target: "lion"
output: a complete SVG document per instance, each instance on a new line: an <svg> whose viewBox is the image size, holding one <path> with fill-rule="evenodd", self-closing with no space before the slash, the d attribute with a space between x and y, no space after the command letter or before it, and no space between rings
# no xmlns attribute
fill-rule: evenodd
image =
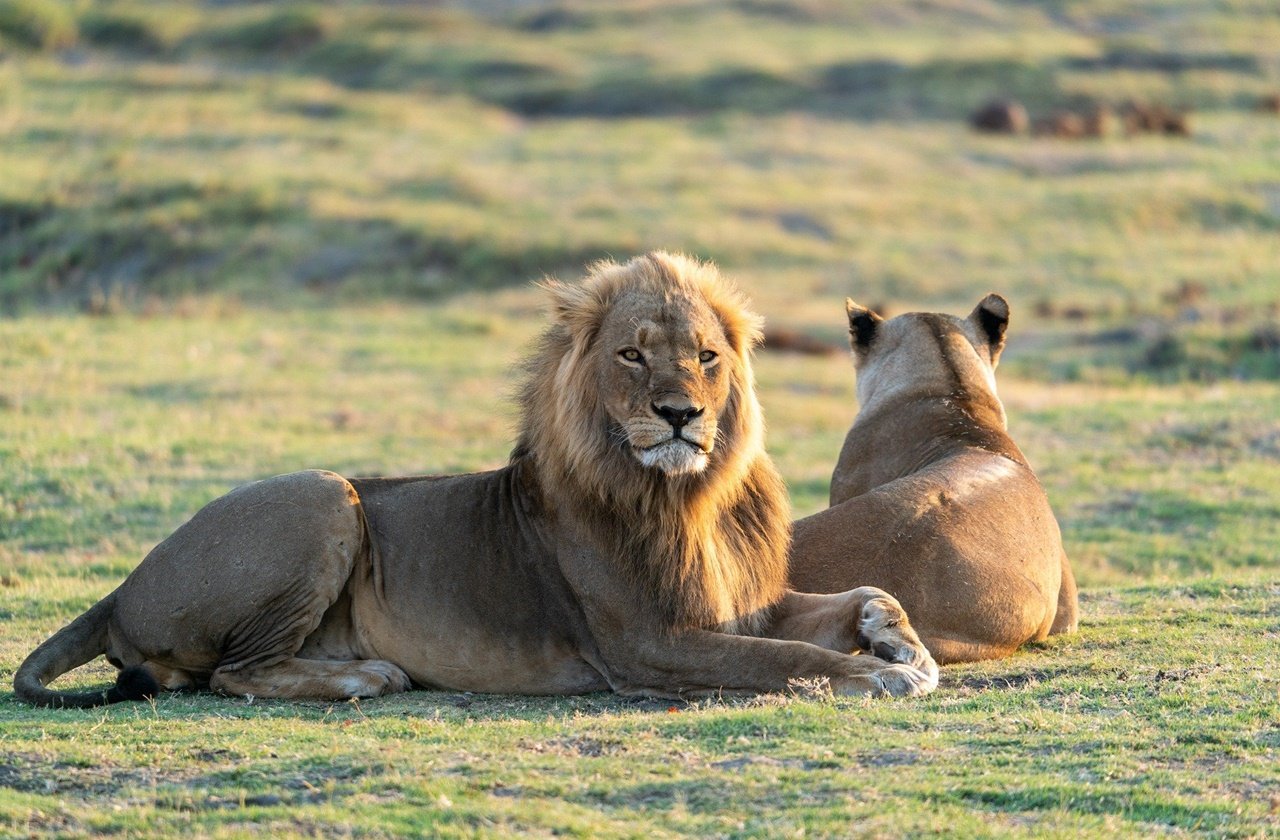
<svg viewBox="0 0 1280 840"><path fill-rule="evenodd" d="M210 503L150 552L118 588L31 653L15 675L16 695L35 705L84 707L187 688L266 698L372 697L419 687L480 692L556 695L601 691L674 698L784 691L797 685L826 685L835 694L908 696L928 693L937 685L937 668L894 598L866 586L835 594L802 594L786 590L789 513L784 486L763 447L763 425L749 356L761 337L759 320L713 265L658 251L621 264L598 262L579 284L546 281L554 316L525 365L519 436L507 465L493 471L451 476L350 479L325 471L299 472L248 484ZM103 653L120 671L115 688L71 694L48 689L49 681Z"/></svg>
<svg viewBox="0 0 1280 840"><path fill-rule="evenodd" d="M996 391L994 372L1005 343L1010 308L1003 297L991 293L964 319L937 313L909 313L887 320L848 299L846 306L857 375L858 415L847 436L832 477L829 509L794 523L790 584L801 591L839 592L852 582L883 588L899 599L926 646L940 664L1006 657L1024 643L1077 629L1077 589L1056 521L1045 493L1026 458L1007 433L1005 411Z"/></svg>

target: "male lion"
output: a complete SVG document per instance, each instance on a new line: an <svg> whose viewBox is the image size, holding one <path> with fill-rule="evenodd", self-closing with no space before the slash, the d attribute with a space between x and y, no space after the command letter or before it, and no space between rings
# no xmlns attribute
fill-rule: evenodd
<svg viewBox="0 0 1280 840"><path fill-rule="evenodd" d="M942 663L1004 657L1026 642L1077 629L1077 593L1074 579L1048 499L1024 456L1006 432L1006 415L996 392L994 371L1004 344L1010 309L1004 298L991 293L964 319L933 313L909 313L887 321L849 299L846 304L856 368L860 412L848 434L831 481L831 508L794 523L790 582L801 591L838 592L853 584L880 586L900 599L928 650Z"/></svg>
<svg viewBox="0 0 1280 840"><path fill-rule="evenodd" d="M374 696L416 685L469 691L562 694L600 690L666 696L785 690L795 679L826 680L837 694L916 695L936 687L937 668L892 597L867 586L837 595L803 595L785 590L788 517L784 488L765 452L749 354L759 335L758 320L710 265L657 252L623 264L598 263L580 285L547 282L556 316L527 365L519 439L507 467L460 476L351 480L320 470L281 476L244 486L209 504L152 551L120 587L37 649L14 676L17 696L36 705L86 706L141 697L159 690L205 686L229 694L284 698ZM123 672L109 692L74 694L45 689L51 679L103 653Z"/></svg>

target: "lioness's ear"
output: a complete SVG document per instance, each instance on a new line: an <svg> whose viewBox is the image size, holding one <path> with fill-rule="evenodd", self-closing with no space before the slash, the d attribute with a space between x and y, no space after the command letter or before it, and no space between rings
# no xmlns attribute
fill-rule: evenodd
<svg viewBox="0 0 1280 840"><path fill-rule="evenodd" d="M986 339L989 349L993 368L998 362L999 357L1005 345L1005 338L1010 312L1008 303L1002 296L993 293L986 296L975 308L968 318L977 326L979 337Z"/></svg>
<svg viewBox="0 0 1280 840"><path fill-rule="evenodd" d="M856 303L850 298L846 298L845 304L849 325L851 346L855 352L862 354L869 348L877 333L879 325L883 322L883 318L873 311Z"/></svg>

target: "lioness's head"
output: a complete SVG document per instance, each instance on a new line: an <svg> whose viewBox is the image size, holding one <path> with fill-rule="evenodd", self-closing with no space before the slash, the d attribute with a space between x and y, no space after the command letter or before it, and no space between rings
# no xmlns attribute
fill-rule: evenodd
<svg viewBox="0 0 1280 840"><path fill-rule="evenodd" d="M690 478L734 468L741 453L760 450L762 430L749 356L760 335L760 321L711 264L657 251L622 264L603 262L593 265L581 283L545 282L553 302L555 323L545 336L524 393L525 439L544 452L555 448L578 477L590 480L599 470Z"/></svg>
<svg viewBox="0 0 1280 840"><path fill-rule="evenodd" d="M925 392L945 394L961 390L978 389L996 395L994 371L1004 346L1009 317L1009 303L998 294L988 294L965 319L938 313L908 313L888 320L846 298L851 344L856 359L858 400L863 406L901 392Z"/></svg>

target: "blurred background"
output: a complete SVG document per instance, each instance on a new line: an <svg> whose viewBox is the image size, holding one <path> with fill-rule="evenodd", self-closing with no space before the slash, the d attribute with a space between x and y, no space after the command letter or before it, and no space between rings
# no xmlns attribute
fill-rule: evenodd
<svg viewBox="0 0 1280 840"><path fill-rule="evenodd" d="M750 293L772 331L758 371L774 450L802 514L824 507L828 475L855 408L842 305L846 294L889 315L919 307L965 313L989 290L1008 296L1015 314L1001 376L1013 432L1045 479L1085 585L1205 574L1250 575L1275 569L1280 513L1280 10L1273 1L683 0L292 3L0 0L0 340L0 455L0 548L19 570L43 554L114 575L213 494L239 481L312 465L362 473L475 469L500 464L511 437L510 366L541 321L532 281L548 273L574 277L588 261L662 248L713 259Z"/></svg>

